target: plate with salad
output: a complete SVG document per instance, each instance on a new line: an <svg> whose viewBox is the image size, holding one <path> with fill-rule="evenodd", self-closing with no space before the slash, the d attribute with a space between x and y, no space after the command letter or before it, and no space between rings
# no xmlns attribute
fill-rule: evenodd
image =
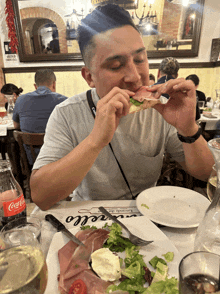
<svg viewBox="0 0 220 294"><path fill-rule="evenodd" d="M116 270L117 274L114 282L111 276L111 284L105 293L109 293L120 290L126 291L130 294L134 294L129 283L132 281L133 285L138 293L148 294L152 293L156 294L167 293L178 293L178 267L181 257L177 249L161 230L148 219L142 216L140 217L136 217L120 219L129 229L132 232L142 238L149 240L153 240L155 242L143 247L131 246L126 241L124 251L120 252L112 252L120 261L120 269ZM58 257L58 251L66 245L68 244L69 240L62 232L58 232L54 236L49 249L47 257L48 275L48 282L45 294L60 294L58 287L58 280L57 278L60 273L60 265ZM113 235L113 239L116 240L118 236L127 239L127 233L117 224L111 222L113 221L101 221L94 224L94 229L107 228ZM101 256L97 258L98 250L93 253L94 257L90 264L93 270L102 279L106 281L107 272L103 277L100 273L100 264ZM142 275L145 267L149 269L151 277L151 285L140 276L138 274ZM108 245L108 238L100 250L101 251L107 251L110 255L111 246ZM81 227L70 229L73 234L77 234L81 229ZM132 255L134 264L128 264L127 261L132 259ZM124 277L128 281L121 283L122 277ZM96 269L97 259L99 271ZM112 268L111 273L115 272L115 268ZM103 267L102 274L107 266ZM166 291L162 290L160 289L166 289Z"/></svg>

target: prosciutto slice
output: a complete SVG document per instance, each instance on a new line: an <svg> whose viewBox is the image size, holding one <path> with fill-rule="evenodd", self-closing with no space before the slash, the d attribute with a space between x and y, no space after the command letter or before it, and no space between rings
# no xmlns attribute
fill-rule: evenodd
<svg viewBox="0 0 220 294"><path fill-rule="evenodd" d="M133 113L138 111L150 108L159 103L161 103L159 99L154 98L154 94L152 92L148 91L148 87L147 86L143 86L134 94L136 95L132 96L133 99L144 103L139 106L134 106L131 102L131 105L129 113Z"/></svg>
<svg viewBox="0 0 220 294"><path fill-rule="evenodd" d="M58 276L58 288L61 294L68 294L69 289L73 282L77 279L81 279L86 283L87 287L87 293L92 294L105 293L106 288L112 283L103 281L93 273L89 264L91 255L94 251L101 248L108 237L109 231L102 229L87 229L89 230L80 231L75 235L79 240L83 242L85 246L79 246L72 241L70 241L58 251L58 257L60 265L60 273Z"/></svg>

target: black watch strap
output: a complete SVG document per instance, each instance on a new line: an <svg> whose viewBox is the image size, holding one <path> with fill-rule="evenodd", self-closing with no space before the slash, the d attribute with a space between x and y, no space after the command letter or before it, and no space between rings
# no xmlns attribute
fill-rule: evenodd
<svg viewBox="0 0 220 294"><path fill-rule="evenodd" d="M197 132L197 133L192 136L183 137L185 136L183 136L178 133L177 134L178 137L180 141L186 143L190 144L195 142L200 136L202 134L202 130L199 126L199 128Z"/></svg>

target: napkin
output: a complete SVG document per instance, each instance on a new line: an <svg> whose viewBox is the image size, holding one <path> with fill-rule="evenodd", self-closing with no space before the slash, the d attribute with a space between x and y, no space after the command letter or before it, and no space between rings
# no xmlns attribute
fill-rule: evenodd
<svg viewBox="0 0 220 294"><path fill-rule="evenodd" d="M0 136L6 136L7 134L7 125L0 125Z"/></svg>
<svg viewBox="0 0 220 294"><path fill-rule="evenodd" d="M7 129L10 128L10 129L13 128L13 120L2 120L4 121L0 121L0 136L7 136Z"/></svg>

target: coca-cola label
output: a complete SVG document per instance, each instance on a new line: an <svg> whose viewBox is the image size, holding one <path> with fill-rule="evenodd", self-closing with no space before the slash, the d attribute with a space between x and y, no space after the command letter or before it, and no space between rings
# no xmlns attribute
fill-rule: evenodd
<svg viewBox="0 0 220 294"><path fill-rule="evenodd" d="M13 216L18 214L22 212L26 207L25 199L24 198L23 193L20 197L14 200L10 201L3 202L3 204L4 216L7 217Z"/></svg>

